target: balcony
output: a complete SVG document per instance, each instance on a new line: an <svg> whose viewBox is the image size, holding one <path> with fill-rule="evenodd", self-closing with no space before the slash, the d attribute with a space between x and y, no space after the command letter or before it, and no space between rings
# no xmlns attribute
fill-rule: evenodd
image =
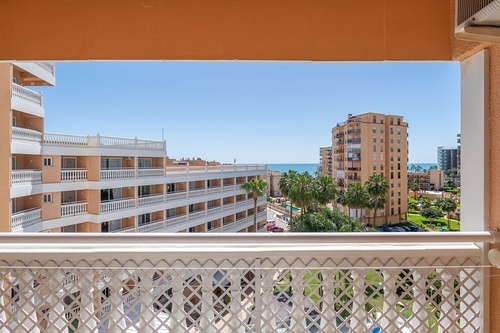
<svg viewBox="0 0 500 333"><path fill-rule="evenodd" d="M262 171L266 171L266 165L240 165L230 164L228 165L202 166L166 166L166 174L173 174L206 173L220 172L251 171L255 170Z"/></svg>
<svg viewBox="0 0 500 333"><path fill-rule="evenodd" d="M87 214L87 202L74 202L70 203L65 203L61 204L61 217L72 216L83 214Z"/></svg>
<svg viewBox="0 0 500 333"><path fill-rule="evenodd" d="M133 208L135 208L135 199L133 198L128 198L124 199L119 199L103 202L101 202L100 207L100 212L103 213L107 213L115 211L123 210Z"/></svg>
<svg viewBox="0 0 500 333"><path fill-rule="evenodd" d="M144 150L152 150L165 151L166 147L166 141L155 141L138 139L134 139L115 137L111 137L99 135L93 136L84 136L63 134L51 133L44 133L44 137L43 144L49 146L66 146L73 147L96 148L112 148L121 149Z"/></svg>
<svg viewBox="0 0 500 333"><path fill-rule="evenodd" d="M11 228L12 232L35 231L35 230L30 230L33 228L28 228L42 222L41 215L41 208L39 207L21 211L12 214L11 221Z"/></svg>
<svg viewBox="0 0 500 333"><path fill-rule="evenodd" d="M119 179L124 179L135 178L135 169L133 168L122 168L118 169L100 170L100 179L102 180Z"/></svg>
<svg viewBox="0 0 500 333"><path fill-rule="evenodd" d="M139 197L138 200L138 206L143 207L141 206L145 206L152 205L162 203L164 202L164 195L162 194L160 195L154 195Z"/></svg>
<svg viewBox="0 0 500 333"><path fill-rule="evenodd" d="M12 141L17 141L25 143L34 143L41 144L43 135L42 133L37 131L18 127L13 126L12 129Z"/></svg>
<svg viewBox="0 0 500 333"><path fill-rule="evenodd" d="M139 170L138 168L138 176L139 178L148 177L163 177L164 175L164 169L162 168L152 168L144 169L140 168Z"/></svg>
<svg viewBox="0 0 500 333"><path fill-rule="evenodd" d="M25 81L26 80L36 85L45 85L47 84L52 86L55 85L55 66L53 62L13 62L14 65L29 73L33 76L29 79L25 77Z"/></svg>
<svg viewBox="0 0 500 333"><path fill-rule="evenodd" d="M44 115L43 103L43 99L42 94L35 92L20 85L12 83L12 92L11 107L12 109L28 113L36 116L43 117Z"/></svg>
<svg viewBox="0 0 500 333"><path fill-rule="evenodd" d="M188 198L187 197L187 191L178 191L176 192L168 192L167 195L167 202L172 201L184 199Z"/></svg>
<svg viewBox="0 0 500 333"><path fill-rule="evenodd" d="M3 286L1 306L4 310L0 331L15 331L45 331L65 332L69 329L88 332L289 332L370 332L376 329L386 332L482 332L485 318L480 310L487 298L481 286L485 277L482 250L475 244L493 241L494 235L484 232L463 234L417 233L392 235L376 233L308 235L304 234L162 235L105 235L87 234L1 235L0 247Z"/></svg>
<svg viewBox="0 0 500 333"><path fill-rule="evenodd" d="M67 182L86 181L87 179L87 170L85 169L62 169L61 172L61 181L63 182Z"/></svg>
<svg viewBox="0 0 500 333"><path fill-rule="evenodd" d="M161 232L165 232L166 228L166 225L165 220L161 219L162 220L157 220L146 224L140 225L139 224L138 231L141 233Z"/></svg>
<svg viewBox="0 0 500 333"><path fill-rule="evenodd" d="M12 170L12 186L26 185L41 184L42 179L41 178L41 171L39 170L29 170L26 169L22 170Z"/></svg>

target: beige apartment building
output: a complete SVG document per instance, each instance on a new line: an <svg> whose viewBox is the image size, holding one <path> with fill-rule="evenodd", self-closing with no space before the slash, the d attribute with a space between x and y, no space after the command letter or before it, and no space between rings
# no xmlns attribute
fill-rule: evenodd
<svg viewBox="0 0 500 333"><path fill-rule="evenodd" d="M333 172L332 155L332 148L331 146L329 147L320 147L320 174L323 175L329 175L331 176Z"/></svg>
<svg viewBox="0 0 500 333"><path fill-rule="evenodd" d="M237 232L253 231L253 215L257 214L258 226L263 227L266 220L266 196L259 198L257 211L254 211L253 199L240 189L240 185L253 178L266 176L266 165L226 165L198 160L176 162L167 157L166 142L101 136L84 136L48 133L44 131L44 115L43 96L26 86L55 85L55 68L53 63L47 62L28 63L0 63L0 95L7 96L11 99L10 108L1 112L10 112L12 121L10 187L0 189L10 192L10 219L0 222L1 231L24 232Z"/></svg>
<svg viewBox="0 0 500 333"><path fill-rule="evenodd" d="M347 120L338 124L332 129L333 165L333 177L337 180L340 192L345 192L349 184L353 182L360 182L364 184L373 173L383 173L386 177L390 187L387 196L387 202L384 210L377 213L378 217L375 224L401 222L401 215L407 213L407 166L408 154L407 131L408 124L404 121L402 116L373 113L366 113L354 116L349 114ZM366 219L373 216L373 210L364 209L361 216ZM353 209L351 215L355 214Z"/></svg>
<svg viewBox="0 0 500 333"><path fill-rule="evenodd" d="M444 187L445 177L443 170L429 170L421 172L407 172L408 180L408 188L411 189L411 184L415 182L420 185L421 190L430 191L438 190Z"/></svg>
<svg viewBox="0 0 500 333"><path fill-rule="evenodd" d="M279 185L279 182L282 176L282 173L278 171L272 170L267 170L267 174L266 181L268 185L267 192L267 196L276 197L281 197L282 195Z"/></svg>

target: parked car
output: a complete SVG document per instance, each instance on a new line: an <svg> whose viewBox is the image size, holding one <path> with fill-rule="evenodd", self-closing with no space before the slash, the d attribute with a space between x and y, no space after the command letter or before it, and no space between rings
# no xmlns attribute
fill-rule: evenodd
<svg viewBox="0 0 500 333"><path fill-rule="evenodd" d="M279 227L275 225L271 227L268 230L272 232L284 232L284 229L281 227Z"/></svg>

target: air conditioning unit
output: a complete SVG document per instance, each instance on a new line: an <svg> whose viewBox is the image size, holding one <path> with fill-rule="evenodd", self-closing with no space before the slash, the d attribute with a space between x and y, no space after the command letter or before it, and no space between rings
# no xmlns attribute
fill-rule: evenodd
<svg viewBox="0 0 500 333"><path fill-rule="evenodd" d="M474 41L500 43L500 0L456 0L455 35L458 39L461 39Z"/></svg>

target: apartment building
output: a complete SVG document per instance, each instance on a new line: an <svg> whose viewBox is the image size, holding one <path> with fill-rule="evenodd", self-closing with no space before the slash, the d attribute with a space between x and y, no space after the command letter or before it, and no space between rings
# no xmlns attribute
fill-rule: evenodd
<svg viewBox="0 0 500 333"><path fill-rule="evenodd" d="M329 175L331 176L333 171L332 156L332 148L331 146L329 147L320 147L320 174L323 175Z"/></svg>
<svg viewBox="0 0 500 333"><path fill-rule="evenodd" d="M24 232L235 232L254 231L253 216L257 214L258 226L263 227L266 221L266 196L260 198L255 212L253 199L240 189L240 185L255 177L265 177L266 165L224 165L212 162L196 161L177 163L167 157L166 142L101 136L84 136L48 133L44 131L44 115L43 96L26 87L33 85L55 85L55 65L49 62L27 63L0 63L4 75L0 77L0 88L5 96L11 96L11 108L2 112L11 112L12 118L10 187L2 190L10 191L10 219L1 221L1 231Z"/></svg>
<svg viewBox="0 0 500 333"><path fill-rule="evenodd" d="M410 191L412 183L418 183L421 190L430 191L438 190L444 187L445 177L443 170L426 170L428 171L416 172L407 172L408 180L408 188Z"/></svg>
<svg viewBox="0 0 500 333"><path fill-rule="evenodd" d="M447 171L451 169L458 169L458 161L460 154L459 156L458 149L456 148L446 148L442 146L438 147L437 148L437 155L438 169L441 170Z"/></svg>
<svg viewBox="0 0 500 333"><path fill-rule="evenodd" d="M407 169L408 153L407 130L408 124L404 121L402 116L373 113L367 113L353 116L349 114L347 120L338 124L332 129L333 165L333 177L337 180L340 192L344 193L350 182L360 182L364 184L373 173L381 173L385 175L390 186L387 196L387 203L383 212L378 212L377 224L399 222L402 214L407 213ZM362 214L363 218L373 217L373 210L365 209Z"/></svg>
<svg viewBox="0 0 500 333"><path fill-rule="evenodd" d="M266 181L268 185L267 192L267 196L276 197L281 197L282 195L279 185L280 180L282 176L282 173L278 171L272 170L267 170L267 174Z"/></svg>

